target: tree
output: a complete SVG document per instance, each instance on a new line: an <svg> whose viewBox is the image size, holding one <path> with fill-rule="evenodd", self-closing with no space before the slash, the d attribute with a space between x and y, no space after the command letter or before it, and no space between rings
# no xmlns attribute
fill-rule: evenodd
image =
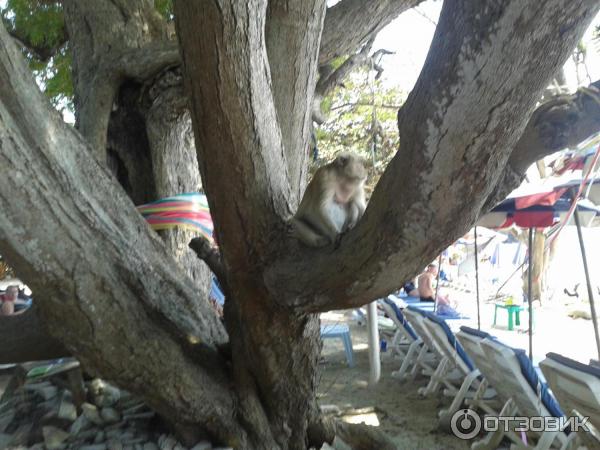
<svg viewBox="0 0 600 450"><path fill-rule="evenodd" d="M600 128L597 85L533 109L545 86L564 62L599 8L596 0L549 0L545 2L446 0L424 70L398 115L400 148L379 181L364 217L336 249L308 250L289 236L287 222L297 205L306 181L309 129L318 66L337 56L358 51L374 32L415 1L381 0L372 12L366 0L343 0L326 11L325 1L252 0L244 2L175 1L174 13L193 125L199 171L215 223L219 254L200 244L200 252L223 285L227 296L224 326L209 305L203 283L194 283L132 207L134 202L197 184L186 103L179 80L179 53L166 23L149 0L64 0L64 13L73 61L77 131L62 122L39 91L6 29L0 28L0 162L8 175L0 178L0 253L39 295L39 313L49 332L82 361L88 371L96 372L139 394L185 437L201 429L225 444L244 449L303 449L330 440L335 432L352 434L348 427L335 427L319 414L315 397L317 363L320 349L318 312L357 306L389 293L468 229L478 216L519 183L527 167L542 156L576 142Z"/></svg>

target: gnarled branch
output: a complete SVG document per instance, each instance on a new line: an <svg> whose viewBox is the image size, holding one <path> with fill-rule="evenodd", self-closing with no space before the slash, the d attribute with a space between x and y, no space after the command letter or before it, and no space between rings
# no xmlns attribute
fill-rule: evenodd
<svg viewBox="0 0 600 450"><path fill-rule="evenodd" d="M0 252L37 295L36 302L48 331L83 362L88 370L98 372L140 395L158 412L167 416L177 414L185 423L202 423L222 441L240 433L230 415L236 402L227 385L229 378L217 348L227 340L224 328L206 299L198 299L190 281L179 270L174 260L167 255L161 241L151 230L106 169L94 159L91 150L75 130L64 123L37 88L30 72L4 27L0 26L0 164L14 176L0 178ZM205 356L197 358L190 356L189 345ZM211 368L206 370L199 361L205 361Z"/></svg>
<svg viewBox="0 0 600 450"><path fill-rule="evenodd" d="M310 134L312 97L315 87L320 37L325 15L326 2L322 0L299 1L281 0L269 0L268 5L265 34L272 85L272 93L282 137L289 180L292 191L291 203L297 204L305 187L308 164L308 143Z"/></svg>
<svg viewBox="0 0 600 450"><path fill-rule="evenodd" d="M383 28L403 12L418 5L424 0L379 0L375 2L370 0L342 0L333 6L327 9L321 42L319 58L319 65L327 64L337 57L354 53L362 45L375 36Z"/></svg>
<svg viewBox="0 0 600 450"><path fill-rule="evenodd" d="M285 303L303 311L322 311L360 305L391 292L420 270L474 223L491 192L498 184L512 153L543 90L557 70L564 62L600 7L595 0L578 1L550 0L542 5L511 0L499 3L489 0L475 3L459 0L446 0L426 62L418 82L398 115L400 149L388 166L373 194L366 212L359 224L344 237L339 248L328 253L311 251L287 242L292 251L285 257L273 262L266 276L274 297L283 285L288 299Z"/></svg>

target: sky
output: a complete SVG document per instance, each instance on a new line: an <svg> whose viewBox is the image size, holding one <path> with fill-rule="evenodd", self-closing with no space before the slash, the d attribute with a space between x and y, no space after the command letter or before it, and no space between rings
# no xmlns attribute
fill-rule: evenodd
<svg viewBox="0 0 600 450"><path fill-rule="evenodd" d="M432 39L442 6L442 0L429 0L402 14L389 25L380 32L373 46L374 50L382 48L396 52L395 55L388 56L381 62L384 68L383 81L388 85L399 86L404 92L409 92L415 83L425 60ZM588 58L587 62L593 82L600 78L600 43L590 44L594 25L600 25L600 13L595 19L583 38L588 50ZM570 60L566 65L567 81L571 90L575 90L577 85L575 66Z"/></svg>

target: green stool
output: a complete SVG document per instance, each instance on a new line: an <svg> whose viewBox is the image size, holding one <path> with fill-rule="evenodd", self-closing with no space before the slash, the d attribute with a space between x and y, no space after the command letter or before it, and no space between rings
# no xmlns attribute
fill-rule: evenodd
<svg viewBox="0 0 600 450"><path fill-rule="evenodd" d="M495 304L494 318L493 325L494 327L496 324L497 314L498 308L507 310L508 314L508 330L511 331L514 329L514 324L520 327L520 312L524 310L523 306L517 305ZM513 322L513 315L515 320Z"/></svg>

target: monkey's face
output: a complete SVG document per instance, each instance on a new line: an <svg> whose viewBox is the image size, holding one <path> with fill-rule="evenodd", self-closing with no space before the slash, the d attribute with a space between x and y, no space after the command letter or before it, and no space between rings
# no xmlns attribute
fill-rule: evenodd
<svg viewBox="0 0 600 450"><path fill-rule="evenodd" d="M363 184L367 177L367 171L365 167L364 159L352 153L343 153L336 158L334 165L336 172L336 181L335 198L336 202L344 204L348 203L358 189L361 189Z"/></svg>
<svg viewBox="0 0 600 450"><path fill-rule="evenodd" d="M355 177L351 178L344 177L340 177L336 190L335 196L337 202L343 204L348 203L355 193L357 189L361 187L364 181L363 179Z"/></svg>

